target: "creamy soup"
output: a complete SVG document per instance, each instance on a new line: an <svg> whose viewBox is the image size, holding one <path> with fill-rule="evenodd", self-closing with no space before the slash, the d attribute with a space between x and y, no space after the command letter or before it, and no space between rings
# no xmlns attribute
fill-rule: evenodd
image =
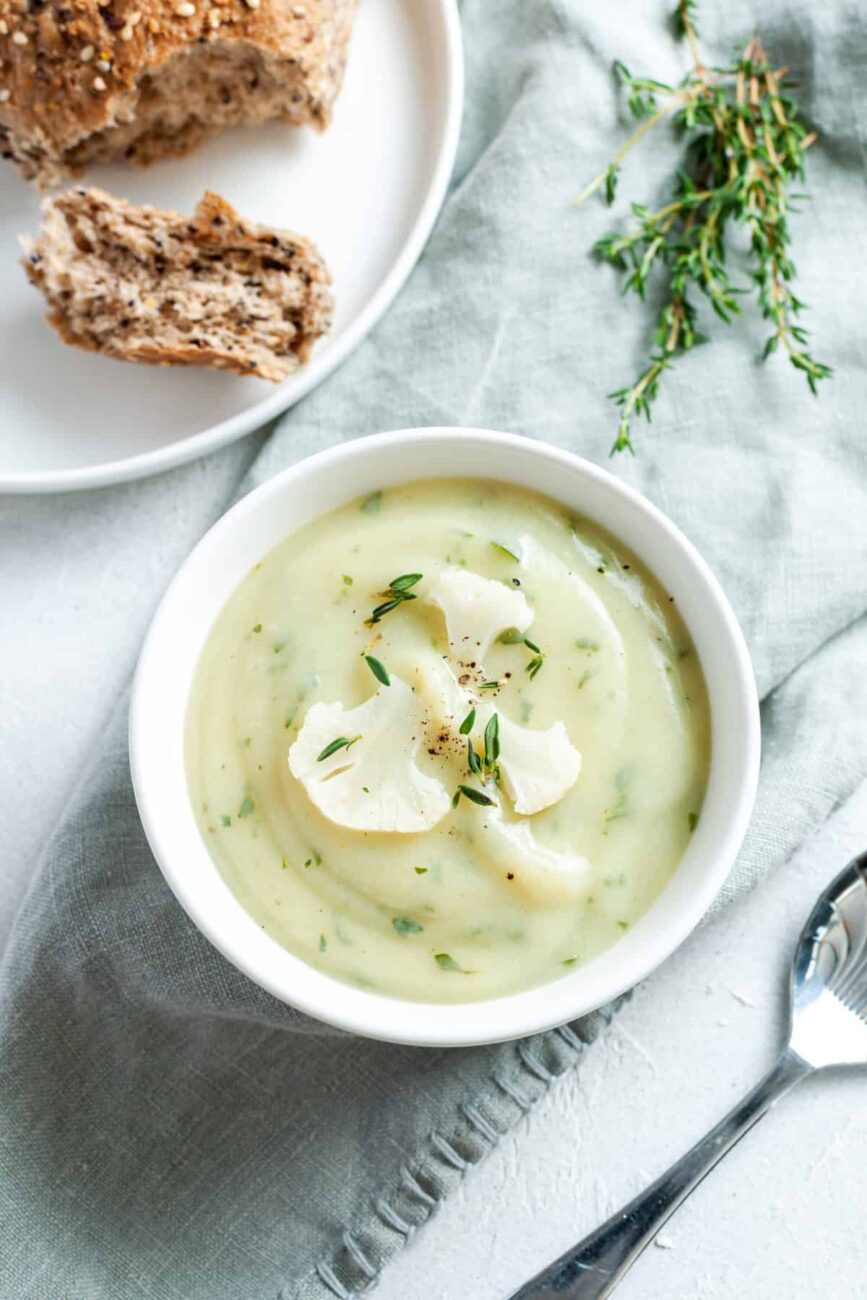
<svg viewBox="0 0 867 1300"><path fill-rule="evenodd" d="M348 983L413 1000L458 1002L506 994L558 978L617 942L653 902L676 868L700 815L709 762L709 713L701 666L673 601L641 563L608 535L544 496L493 481L446 479L387 488L326 514L282 541L237 587L210 633L198 667L187 718L187 766L192 802L210 852L232 891L265 931L305 961Z"/></svg>

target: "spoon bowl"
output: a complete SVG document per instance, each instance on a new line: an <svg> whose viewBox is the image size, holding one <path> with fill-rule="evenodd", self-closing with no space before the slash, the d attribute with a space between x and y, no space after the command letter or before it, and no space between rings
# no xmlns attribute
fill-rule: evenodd
<svg viewBox="0 0 867 1300"><path fill-rule="evenodd" d="M814 1069L867 1063L867 852L854 859L818 900L801 933L792 968L791 1000L792 1006L791 1050Z"/></svg>
<svg viewBox="0 0 867 1300"><path fill-rule="evenodd" d="M792 1085L814 1070L867 1063L867 851L854 859L822 892L803 928L793 958L790 987L790 1025L788 1042L774 1068L712 1131L648 1188L577 1245L517 1291L510 1300L600 1300L609 1295L662 1226L720 1159Z"/></svg>

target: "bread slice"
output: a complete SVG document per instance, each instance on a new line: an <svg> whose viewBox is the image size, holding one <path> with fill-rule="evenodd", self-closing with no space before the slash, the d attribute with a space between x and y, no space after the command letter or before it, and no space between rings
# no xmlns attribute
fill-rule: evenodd
<svg viewBox="0 0 867 1300"><path fill-rule="evenodd" d="M324 128L341 84L356 0L117 0L32 0L29 4L0 0L4 29L0 43L0 151L15 162L24 175L45 187L79 173L89 162L121 158L143 165L163 156L184 154L204 137L233 124L259 122L272 118Z"/></svg>
<svg viewBox="0 0 867 1300"><path fill-rule="evenodd" d="M43 226L36 240L23 239L23 264L32 283L40 289L50 306L48 320L66 343L121 359L148 364L207 366L279 382L307 360L314 342L330 327L333 305L328 271L313 244L300 236L246 223L225 200L208 191L190 219L149 207L136 207L96 189L79 188L43 201Z"/></svg>

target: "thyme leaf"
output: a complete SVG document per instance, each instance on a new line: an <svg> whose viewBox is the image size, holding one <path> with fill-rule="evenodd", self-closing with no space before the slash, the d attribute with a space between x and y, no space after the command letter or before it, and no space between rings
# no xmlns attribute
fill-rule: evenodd
<svg viewBox="0 0 867 1300"><path fill-rule="evenodd" d="M419 573L402 575L393 580L389 584L389 591L400 594L416 584L422 579L423 575Z"/></svg>
<svg viewBox="0 0 867 1300"><path fill-rule="evenodd" d="M497 713L493 713L485 728L484 737L484 745L485 749L484 764L486 770L491 771L495 766L500 752L499 729L499 721Z"/></svg>
<svg viewBox="0 0 867 1300"><path fill-rule="evenodd" d="M380 619L403 603L404 598L399 596L388 600L375 607L371 614L370 618L366 621L369 626L378 623Z"/></svg>
<svg viewBox="0 0 867 1300"><path fill-rule="evenodd" d="M459 733L462 735L468 735L472 730L475 721L476 713L475 708L471 708L469 713L462 722L459 728Z"/></svg>
<svg viewBox="0 0 867 1300"><path fill-rule="evenodd" d="M532 681L541 669L544 663L544 655L540 653L534 655L526 665L525 670L529 675Z"/></svg>
<svg viewBox="0 0 867 1300"><path fill-rule="evenodd" d="M364 655L365 661L375 678L385 686L390 686L390 677L386 668L378 659L371 655Z"/></svg>
<svg viewBox="0 0 867 1300"><path fill-rule="evenodd" d="M457 789L456 795L452 802L455 807L461 795L462 795L473 803L482 806L495 806L495 801L480 791L466 785L460 784Z"/></svg>
<svg viewBox="0 0 867 1300"><path fill-rule="evenodd" d="M328 758L343 748L349 748L362 737L359 735L352 738L338 737L328 744L323 749L317 757L317 762L321 762Z"/></svg>
<svg viewBox="0 0 867 1300"><path fill-rule="evenodd" d="M491 547L515 562L520 564L520 556L504 544L493 540L490 543Z"/></svg>
<svg viewBox="0 0 867 1300"><path fill-rule="evenodd" d="M460 973L471 973L464 970L457 961L451 957L448 953L442 952L434 954L434 959L441 970Z"/></svg>

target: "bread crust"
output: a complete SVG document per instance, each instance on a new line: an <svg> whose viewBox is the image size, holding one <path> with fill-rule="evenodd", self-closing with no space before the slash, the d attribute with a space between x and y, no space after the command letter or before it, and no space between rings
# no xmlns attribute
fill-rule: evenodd
<svg viewBox="0 0 867 1300"><path fill-rule="evenodd" d="M270 59L293 86L291 110L279 114L295 122L326 127L342 78L356 0L102 0L0 0L0 128L5 156L12 158L26 176L50 183L81 168L74 155L90 137L106 132L134 115L141 79L159 72L177 54L214 43L240 43ZM178 144L180 150L208 133L208 125L200 122L200 131L188 132L189 140ZM150 161L158 149L138 161Z"/></svg>
<svg viewBox="0 0 867 1300"><path fill-rule="evenodd" d="M42 231L35 240L22 240L26 256L21 260L31 282L42 292L49 306L48 320L64 342L89 351L144 364L210 367L280 382L308 360L313 345L330 328L333 309L330 275L313 242L299 235L246 222L222 196L207 191L190 218L148 207L136 207L95 188L81 188L44 200ZM249 292L250 325L239 315L228 333L215 330L208 310L185 319L175 311L171 330L160 312L159 287L174 270L196 284L204 264L206 276L213 267L210 291L219 295L221 267L241 268L258 289L266 275L288 288L279 331L283 342L278 352L264 344L255 322L261 320L256 291ZM104 262L84 301L75 269L81 259L99 252L92 238L96 232L116 252L145 269L145 292L154 293L143 308L129 296L135 291L129 279ZM95 329L92 318L82 325L81 308L91 309L100 327ZM170 296L176 305L183 300L183 288Z"/></svg>

